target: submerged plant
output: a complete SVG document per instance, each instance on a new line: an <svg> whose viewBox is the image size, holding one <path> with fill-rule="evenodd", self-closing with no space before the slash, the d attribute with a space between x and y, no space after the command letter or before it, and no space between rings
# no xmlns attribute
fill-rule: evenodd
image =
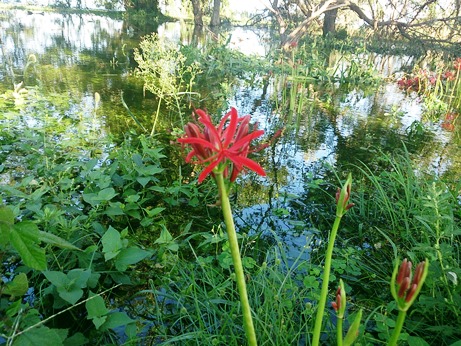
<svg viewBox="0 0 461 346"><path fill-rule="evenodd" d="M263 135L264 130L256 130L251 133L249 125L250 116L239 117L236 109L232 108L221 120L218 126L213 125L211 118L204 110L195 111L203 127L193 123L188 123L185 127L185 136L177 140L181 143L190 145L192 149L185 159L190 162L194 159L193 163L205 166L204 170L199 174L198 183L202 182L208 175L212 175L218 187L222 210L225 222L238 289L242 306L245 331L249 345L257 345L257 341L247 292L242 262L228 193L231 182L235 181L238 175L245 167L250 169L262 176L266 175L262 167L257 163L247 157L251 151L250 147L251 141Z"/></svg>

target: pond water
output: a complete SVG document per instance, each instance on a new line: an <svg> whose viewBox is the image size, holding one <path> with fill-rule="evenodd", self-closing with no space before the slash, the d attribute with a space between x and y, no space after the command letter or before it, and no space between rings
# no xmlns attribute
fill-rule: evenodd
<svg viewBox="0 0 461 346"><path fill-rule="evenodd" d="M391 151L401 147L403 141L412 153L419 155L422 168L434 170L441 175L458 176L461 169L459 130L449 131L442 128L441 121L431 122L425 121L421 102L416 95L406 95L390 80L374 91L351 88L332 94L329 102L333 109L332 113L316 108L309 114L297 114L295 130L287 131L276 147L263 158L269 179L260 179L248 176L241 183L246 189L239 189L237 197L239 208L236 212L239 226L252 232L275 231L295 253L309 243L309 236L315 227L307 222L300 222L300 216L311 214L315 208L309 201L309 188L325 177L328 166L343 167L352 162L368 162L380 150ZM55 96L58 103L66 99L66 107L49 111L52 116L87 119L85 124L99 129L99 136L111 135L122 137L133 123L122 102L122 97L132 112L141 118L150 117L155 108L152 98L144 97L142 82L132 76L134 64L132 52L139 44L140 35L153 31L187 45L191 41L193 30L179 23L168 23L155 27L141 29L121 19L92 14L66 14L0 10L0 95L23 81L30 88L37 85ZM270 100L271 95L278 92L274 82L263 92L260 86L242 86L227 103L239 109L239 114L250 113L268 133L286 115L274 113ZM248 54L264 56L271 48L268 32L235 27L230 34L229 46ZM390 76L412 62L410 57L386 57L375 55L374 59L376 70L386 76ZM28 66L32 54L43 71L39 79ZM94 92L101 94L101 103L95 115Z"/></svg>

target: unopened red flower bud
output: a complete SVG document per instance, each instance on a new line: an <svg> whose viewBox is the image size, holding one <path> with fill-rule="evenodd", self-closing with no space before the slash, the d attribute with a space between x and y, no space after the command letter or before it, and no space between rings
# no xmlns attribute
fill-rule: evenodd
<svg viewBox="0 0 461 346"><path fill-rule="evenodd" d="M331 302L331 305L332 307L335 311L336 313L338 310L338 306L336 302Z"/></svg>
<svg viewBox="0 0 461 346"><path fill-rule="evenodd" d="M403 281L403 279L410 276L411 272L412 263L410 262L405 258L402 262L400 266L396 282L399 285L401 285Z"/></svg>
<svg viewBox="0 0 461 346"><path fill-rule="evenodd" d="M413 283L408 291L408 292L405 299L406 302L409 302L412 298L416 291L418 287L418 285L414 283Z"/></svg>
<svg viewBox="0 0 461 346"><path fill-rule="evenodd" d="M398 297L403 298L405 297L405 294L407 290L410 285L410 279L409 277L405 277L402 281L402 284L400 285L398 293Z"/></svg>
<svg viewBox="0 0 461 346"><path fill-rule="evenodd" d="M412 283L418 285L420 281L424 271L425 264L424 260L423 262L420 262L417 266Z"/></svg>

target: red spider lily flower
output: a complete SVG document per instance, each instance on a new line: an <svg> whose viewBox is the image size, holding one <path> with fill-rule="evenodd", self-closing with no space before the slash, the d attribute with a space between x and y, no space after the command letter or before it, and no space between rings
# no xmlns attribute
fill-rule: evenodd
<svg viewBox="0 0 461 346"><path fill-rule="evenodd" d="M195 157L195 164L201 164L206 166L199 176L198 181L200 183L216 169L221 170L226 177L230 175L230 181L233 182L241 171L246 167L265 177L266 174L262 167L257 163L247 157L251 151L250 144L252 140L261 136L265 132L262 130L256 130L250 133L250 115L239 117L236 109L232 108L221 120L218 126L213 125L211 118L205 111L199 109L194 112L199 116L199 121L204 127L202 128L193 123L188 123L185 127L186 136L177 140L181 143L188 144L192 147L192 151L186 156L186 162L190 162Z"/></svg>

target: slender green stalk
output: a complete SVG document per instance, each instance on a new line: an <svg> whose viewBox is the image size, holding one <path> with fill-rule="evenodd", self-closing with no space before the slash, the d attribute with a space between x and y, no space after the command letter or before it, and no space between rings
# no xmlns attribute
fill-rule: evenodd
<svg viewBox="0 0 461 346"><path fill-rule="evenodd" d="M250 308L242 263L239 248L234 222L226 185L224 181L223 174L222 172L217 173L215 170L215 179L218 187L221 200L221 205L226 226L228 237L236 278L240 299L242 306L244 327L248 343L251 346L257 346L257 341Z"/></svg>
<svg viewBox="0 0 461 346"><path fill-rule="evenodd" d="M312 345L317 346L319 345L321 329L323 320L324 310L326 303L328 292L328 287L331 265L332 254L333 252L335 240L339 226L342 216L336 216L329 238L325 261L324 270L322 280L322 284L321 293L317 309L315 324L314 328L313 341Z"/></svg>
<svg viewBox="0 0 461 346"><path fill-rule="evenodd" d="M397 345L397 342L403 326L406 316L406 311L400 310L396 321L395 328L391 337L387 345L392 346Z"/></svg>
<svg viewBox="0 0 461 346"><path fill-rule="evenodd" d="M336 328L337 332L337 346L342 346L343 344L343 318L338 318L337 320L337 324Z"/></svg>

